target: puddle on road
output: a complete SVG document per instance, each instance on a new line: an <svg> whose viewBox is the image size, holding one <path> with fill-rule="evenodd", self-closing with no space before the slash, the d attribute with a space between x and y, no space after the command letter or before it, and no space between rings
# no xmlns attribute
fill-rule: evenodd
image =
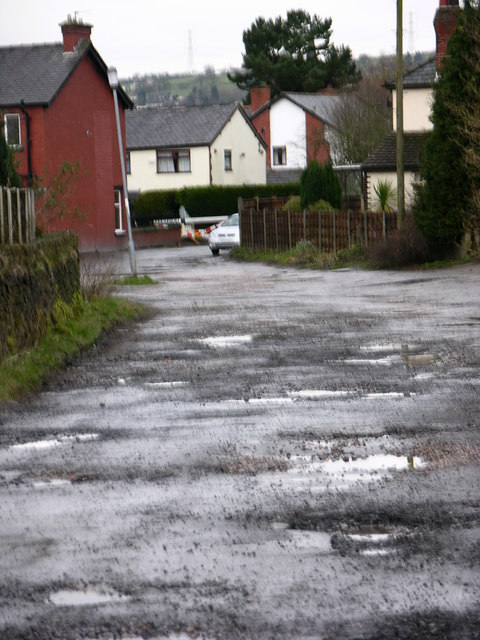
<svg viewBox="0 0 480 640"><path fill-rule="evenodd" d="M60 590L50 595L48 601L58 606L88 606L102 604L125 602L129 601L130 597L118 593L113 591L106 592L93 589L87 589L83 590Z"/></svg>
<svg viewBox="0 0 480 640"><path fill-rule="evenodd" d="M65 486L71 485L72 484L70 480L62 479L54 479L47 481L38 481L33 483L33 487L36 489L40 489L59 488Z"/></svg>
<svg viewBox="0 0 480 640"><path fill-rule="evenodd" d="M291 540L296 548L307 549L314 548L316 553L331 553L333 550L331 544L331 534L326 532L298 530L291 530L290 532Z"/></svg>
<svg viewBox="0 0 480 640"><path fill-rule="evenodd" d="M240 346L246 344L251 343L253 339L253 335L237 335L235 336L225 336L211 337L200 339L199 342L208 346L216 348L222 348Z"/></svg>
<svg viewBox="0 0 480 640"><path fill-rule="evenodd" d="M50 439L28 442L9 446L11 451L17 451L42 450L53 448L59 446L71 444L77 442L85 442L97 440L100 437L99 434L94 433L88 434L80 434L60 436Z"/></svg>
<svg viewBox="0 0 480 640"><path fill-rule="evenodd" d="M357 483L368 483L374 481L379 481L390 476L394 472L423 468L427 464L419 457L410 457L406 455L380 454L374 454L366 457L361 457L344 456L339 459L316 460L311 456L291 456L289 462L294 466L288 470L290 474L322 474L326 480L334 482L338 489Z"/></svg>
<svg viewBox="0 0 480 640"><path fill-rule="evenodd" d="M349 359L343 360L343 363L349 365L358 365L387 366L391 366L398 363L403 362L403 358L398 355L392 355L381 358L369 359Z"/></svg>
<svg viewBox="0 0 480 640"><path fill-rule="evenodd" d="M362 549L359 553L364 556L385 556L393 554L396 551L393 549Z"/></svg>
<svg viewBox="0 0 480 640"><path fill-rule="evenodd" d="M329 390L321 389L317 390L313 389L308 390L301 390L293 392L288 392L288 397L295 399L309 399L313 400L317 399L342 398L350 396L356 393L352 391Z"/></svg>
<svg viewBox="0 0 480 640"><path fill-rule="evenodd" d="M173 381L169 382L146 382L145 385L147 388L164 389L177 388L181 387L188 386L189 383L185 381Z"/></svg>

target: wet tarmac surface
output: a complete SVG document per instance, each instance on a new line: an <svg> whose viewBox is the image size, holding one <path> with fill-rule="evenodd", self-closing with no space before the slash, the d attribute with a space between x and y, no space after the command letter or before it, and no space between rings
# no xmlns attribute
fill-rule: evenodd
<svg viewBox="0 0 480 640"><path fill-rule="evenodd" d="M480 265L422 272L308 271L234 262L226 253L214 259L206 246L137 251L138 270L159 282L154 286L116 288L117 295L128 296L155 308L151 318L119 330L73 364L40 394L23 403L0 407L0 639L111 640L216 638L281 639L480 638ZM128 274L128 255L121 255L117 270Z"/></svg>

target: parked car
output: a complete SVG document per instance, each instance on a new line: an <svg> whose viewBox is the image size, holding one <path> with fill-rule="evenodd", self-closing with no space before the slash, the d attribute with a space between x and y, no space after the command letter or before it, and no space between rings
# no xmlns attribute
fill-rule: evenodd
<svg viewBox="0 0 480 640"><path fill-rule="evenodd" d="M208 239L209 247L213 255L218 255L220 250L229 249L240 245L239 213L235 213L230 216L214 229L210 233Z"/></svg>

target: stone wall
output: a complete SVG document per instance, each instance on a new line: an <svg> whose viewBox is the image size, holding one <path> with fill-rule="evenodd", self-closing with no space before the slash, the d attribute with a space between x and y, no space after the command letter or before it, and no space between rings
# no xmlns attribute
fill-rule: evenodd
<svg viewBox="0 0 480 640"><path fill-rule="evenodd" d="M34 244L29 246L21 245L9 246L0 244L0 361L19 350L33 345L46 332L55 301L59 298L68 303L72 300L73 294L80 289L80 272L78 246L78 238L72 234L49 234L37 240Z"/></svg>

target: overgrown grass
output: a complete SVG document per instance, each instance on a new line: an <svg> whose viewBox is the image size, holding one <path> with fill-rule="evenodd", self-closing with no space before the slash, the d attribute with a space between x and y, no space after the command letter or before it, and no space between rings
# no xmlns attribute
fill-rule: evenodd
<svg viewBox="0 0 480 640"><path fill-rule="evenodd" d="M289 250L281 252L269 251L256 251L242 247L236 247L232 249L231 255L239 260L265 262L272 264L277 264L281 266L292 266L315 269L335 269L349 267L361 264L367 267L366 256L366 252L363 246L357 245L348 250L342 250L335 253L327 253L319 250L314 243L301 241L297 246Z"/></svg>
<svg viewBox="0 0 480 640"><path fill-rule="evenodd" d="M87 299L80 294L76 294L71 305L58 301L53 312L51 324L45 336L32 348L20 352L0 362L0 402L8 400L19 400L28 393L39 389L50 376L64 366L81 352L94 344L104 333L121 324L141 317L147 314L146 308L127 300L110 297L103 297Z"/></svg>
<svg viewBox="0 0 480 640"><path fill-rule="evenodd" d="M130 275L132 276L126 276L122 278L114 279L110 284L117 285L154 285L158 283L147 275L140 276L136 276Z"/></svg>

